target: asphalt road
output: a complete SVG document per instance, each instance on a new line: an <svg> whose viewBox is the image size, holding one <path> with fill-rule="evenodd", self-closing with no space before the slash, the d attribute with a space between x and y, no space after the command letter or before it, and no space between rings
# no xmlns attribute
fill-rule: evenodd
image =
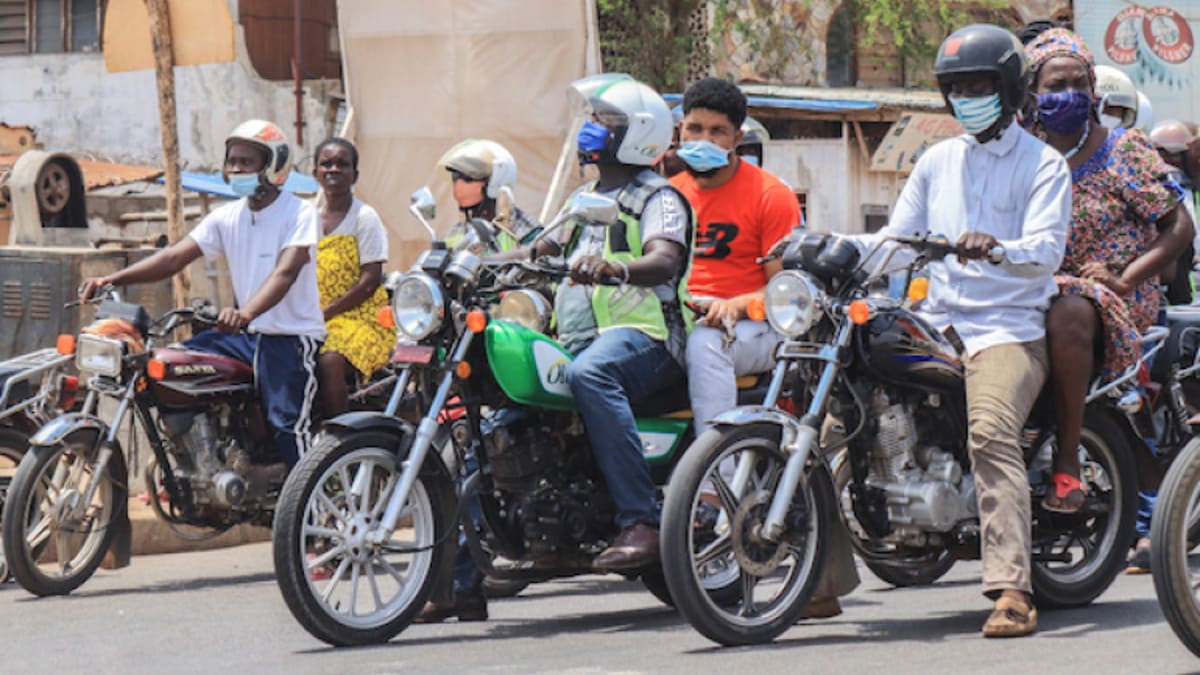
<svg viewBox="0 0 1200 675"><path fill-rule="evenodd" d="M863 584L844 601L846 613L834 619L800 623L772 645L732 649L716 648L636 583L613 577L583 577L532 586L516 599L492 601L490 622L411 627L388 645L336 651L308 636L290 616L274 583L268 543L223 550L136 558L129 569L100 572L72 596L38 600L11 583L0 589L0 618L5 644L0 660L0 673L407 673L443 672L558 673L645 672L806 673L1174 673L1200 670L1200 662L1181 646L1162 618L1149 576L1123 577L1090 609L1042 613L1039 634L1022 640L984 640L977 635L989 605L978 593L978 564L961 562L939 584L921 589L891 589L862 569Z"/></svg>

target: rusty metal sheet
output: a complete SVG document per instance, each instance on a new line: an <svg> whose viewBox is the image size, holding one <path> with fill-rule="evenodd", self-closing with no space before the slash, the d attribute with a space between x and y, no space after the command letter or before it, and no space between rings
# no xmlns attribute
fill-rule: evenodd
<svg viewBox="0 0 1200 675"><path fill-rule="evenodd" d="M163 170L157 168L83 160L75 158L81 169L84 177L85 188L89 191L93 189L141 181L151 181L163 174ZM16 162L18 155L0 155L0 176L4 173Z"/></svg>

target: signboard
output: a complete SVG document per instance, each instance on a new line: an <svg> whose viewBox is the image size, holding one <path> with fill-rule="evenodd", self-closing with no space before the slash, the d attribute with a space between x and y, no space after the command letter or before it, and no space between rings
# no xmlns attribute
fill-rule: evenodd
<svg viewBox="0 0 1200 675"><path fill-rule="evenodd" d="M166 0L169 11L174 65L181 66L228 62L235 59L234 26L226 0ZM107 71L112 72L124 72L154 68L148 15L144 0L108 0L104 22L103 50Z"/></svg>
<svg viewBox="0 0 1200 675"><path fill-rule="evenodd" d="M952 115L932 113L904 113L891 127L872 157L870 170L875 171L897 172L906 175L911 172L920 156L930 147L940 141L963 133L962 127Z"/></svg>
<svg viewBox="0 0 1200 675"><path fill-rule="evenodd" d="M1195 0L1177 0L1151 4L1132 3L1127 0L1093 0L1075 4L1075 28L1094 53L1097 64L1111 65L1125 72L1153 105L1153 120L1160 121L1171 119L1200 121L1200 101L1192 94L1200 80L1200 58L1196 54L1196 39L1200 32L1200 3Z"/></svg>

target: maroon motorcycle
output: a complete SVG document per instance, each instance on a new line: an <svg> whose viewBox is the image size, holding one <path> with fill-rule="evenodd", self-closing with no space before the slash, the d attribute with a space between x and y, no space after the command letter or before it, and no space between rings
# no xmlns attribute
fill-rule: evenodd
<svg viewBox="0 0 1200 675"><path fill-rule="evenodd" d="M253 369L238 360L167 344L179 326L212 327L217 313L210 307L174 309L153 322L142 307L122 302L113 288L100 291L96 319L73 340L74 359L88 390L81 410L52 419L35 433L11 483L2 521L2 541L14 579L27 590L39 596L68 594L89 578L111 547L119 565L129 562L128 467L118 435L132 411L135 425L148 441L153 455L142 471L151 507L183 537L194 538L213 536L241 522L270 527L278 492L286 476L285 466L268 430L255 388ZM105 398L115 402L115 407L100 405ZM60 339L71 349L71 338Z"/></svg>

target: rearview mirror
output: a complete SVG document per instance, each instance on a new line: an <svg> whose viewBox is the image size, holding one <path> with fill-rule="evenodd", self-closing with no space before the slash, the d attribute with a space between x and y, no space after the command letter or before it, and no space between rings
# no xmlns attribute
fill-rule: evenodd
<svg viewBox="0 0 1200 675"><path fill-rule="evenodd" d="M436 201L432 193L427 186L419 189L411 194L409 211L418 219L427 231L433 241L437 241L437 236L435 231L428 221L435 217L436 209Z"/></svg>
<svg viewBox="0 0 1200 675"><path fill-rule="evenodd" d="M572 197L566 212L566 217L585 221L588 225L611 226L619 220L619 208L617 202L612 198L592 193L580 192Z"/></svg>

